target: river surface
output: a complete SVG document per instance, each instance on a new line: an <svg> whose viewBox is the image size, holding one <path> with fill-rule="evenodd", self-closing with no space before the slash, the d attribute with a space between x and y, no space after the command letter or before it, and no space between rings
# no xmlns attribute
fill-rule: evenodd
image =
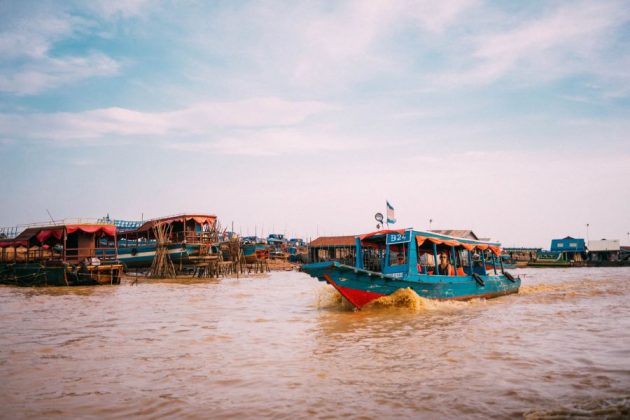
<svg viewBox="0 0 630 420"><path fill-rule="evenodd" d="M630 268L578 268L574 269L514 269L524 279L520 294L489 300L438 303L402 293L397 298L355 313L341 300L334 289L299 272L276 272L265 276L211 280L151 282L141 279L139 285L68 288L0 288L0 418L126 418L131 417L224 418L386 418L501 418L630 417Z"/></svg>

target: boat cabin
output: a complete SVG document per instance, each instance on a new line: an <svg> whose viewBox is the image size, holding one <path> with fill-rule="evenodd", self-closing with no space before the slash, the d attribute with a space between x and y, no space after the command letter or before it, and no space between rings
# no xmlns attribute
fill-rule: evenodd
<svg viewBox="0 0 630 420"><path fill-rule="evenodd" d="M217 241L215 229L216 216L212 215L194 215L182 214L180 215L154 219L144 222L137 228L132 230L127 230L118 234L119 244L120 248L135 247L142 245L155 244L155 235L154 228L158 226L166 226L168 231L168 238L171 243L206 244Z"/></svg>
<svg viewBox="0 0 630 420"><path fill-rule="evenodd" d="M116 227L109 224L69 224L65 225L52 225L27 228L12 240L0 242L0 263L22 263L60 261L65 263L77 264L91 258L108 259L116 260Z"/></svg>
<svg viewBox="0 0 630 420"><path fill-rule="evenodd" d="M496 275L502 269L501 252L500 244L444 235L432 232L418 231L411 229L403 230L383 230L355 237L355 244L356 252L355 267L381 273L394 277L411 278L422 276L435 277L445 276Z"/></svg>

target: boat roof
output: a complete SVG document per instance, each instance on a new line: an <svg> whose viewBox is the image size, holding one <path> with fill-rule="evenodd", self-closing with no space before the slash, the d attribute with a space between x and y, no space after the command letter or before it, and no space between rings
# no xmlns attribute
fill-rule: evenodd
<svg viewBox="0 0 630 420"><path fill-rule="evenodd" d="M407 229L389 230L381 230L361 235L355 236L361 238L361 240L384 236L390 233L396 233L403 234L407 231L411 231L413 235L428 238L433 238L451 241L455 241L466 244L471 244L476 245L476 244L492 246L500 246L501 244L497 242L477 240L438 233L431 231L416 230L412 228L405 228Z"/></svg>
<svg viewBox="0 0 630 420"><path fill-rule="evenodd" d="M179 214L177 215L169 216L152 219L148 220L136 229L127 231L128 233L137 232L143 232L152 229L155 225L163 223L170 224L176 222L183 222L193 220L197 223L201 225L206 224L212 225L216 222L217 216L208 214Z"/></svg>
<svg viewBox="0 0 630 420"><path fill-rule="evenodd" d="M437 230L433 229L429 231L431 232L448 236L452 236L460 238L465 238L477 240L481 239L471 230L458 230L452 229L444 230Z"/></svg>
<svg viewBox="0 0 630 420"><path fill-rule="evenodd" d="M356 241L355 240L356 236L350 235L345 236L325 236L319 237L310 242L309 245L311 247L351 247L355 246Z"/></svg>
<svg viewBox="0 0 630 420"><path fill-rule="evenodd" d="M41 243L52 237L60 240L64 231L69 234L79 231L87 233L101 233L108 236L115 236L117 227L112 224L93 223L67 224L54 224L31 227L27 228L14 238L15 239L0 242L0 247L27 246L29 241L34 238Z"/></svg>

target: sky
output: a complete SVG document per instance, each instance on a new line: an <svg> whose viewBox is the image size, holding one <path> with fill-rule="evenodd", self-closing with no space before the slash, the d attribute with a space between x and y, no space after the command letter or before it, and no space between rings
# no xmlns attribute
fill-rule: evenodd
<svg viewBox="0 0 630 420"><path fill-rule="evenodd" d="M396 208L397 228L469 229L510 246L548 247L551 239L566 236L630 240L630 1L406 1L144 1L0 1L0 227L57 219L102 217L137 220L181 213L215 213L223 226L244 234L277 232L305 238L362 233L376 230L375 212L385 212L386 199Z"/></svg>

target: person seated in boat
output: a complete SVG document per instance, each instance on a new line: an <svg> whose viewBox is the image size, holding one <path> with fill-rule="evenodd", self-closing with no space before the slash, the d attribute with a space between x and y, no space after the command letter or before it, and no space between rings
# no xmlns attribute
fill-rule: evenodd
<svg viewBox="0 0 630 420"><path fill-rule="evenodd" d="M449 260L448 256L446 252L442 252L439 256L439 263L438 267L439 275L443 275L452 276L454 275L454 269Z"/></svg>

